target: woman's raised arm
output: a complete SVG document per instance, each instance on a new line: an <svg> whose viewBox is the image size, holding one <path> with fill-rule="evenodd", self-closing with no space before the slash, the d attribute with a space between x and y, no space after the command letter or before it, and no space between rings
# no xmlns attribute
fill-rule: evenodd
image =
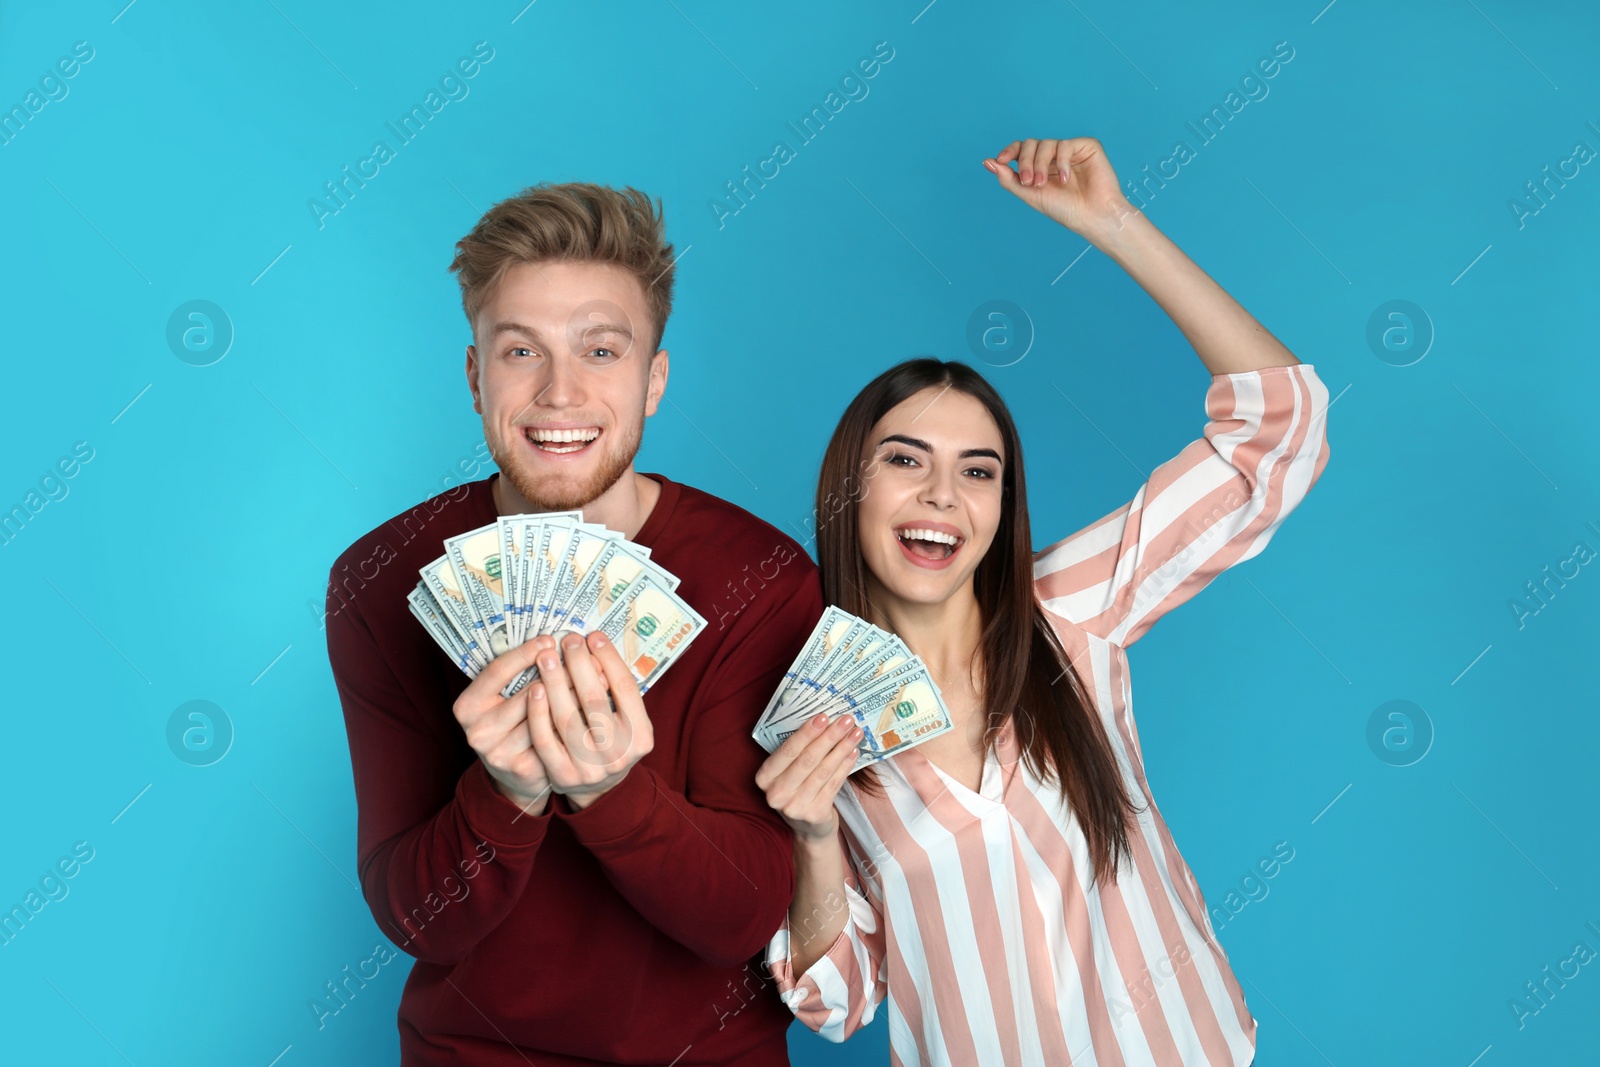
<svg viewBox="0 0 1600 1067"><path fill-rule="evenodd" d="M1213 376L1298 364L1296 357L1124 197L1101 142L1089 137L1064 139L1030 139L1012 142L994 158L983 161L1000 185L1037 210L1075 232L1122 266L1174 321Z"/></svg>
<svg viewBox="0 0 1600 1067"><path fill-rule="evenodd" d="M1320 476L1330 454L1326 437L1327 390L1311 364L1302 363L1125 199L1101 144L1093 138L1015 141L984 164L1003 187L1042 213L1084 237L1124 267L1175 321L1213 376L1204 401L1207 420L1201 435L1151 474L1126 505L1036 554L1033 574L1043 606L1086 630L1126 648L1164 614L1193 596L1226 569L1258 554Z"/></svg>

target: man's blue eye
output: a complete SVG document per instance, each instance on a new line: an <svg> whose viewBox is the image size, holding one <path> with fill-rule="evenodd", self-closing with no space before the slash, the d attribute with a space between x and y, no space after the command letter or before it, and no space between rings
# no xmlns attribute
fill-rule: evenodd
<svg viewBox="0 0 1600 1067"><path fill-rule="evenodd" d="M518 347L511 350L512 355L525 352L530 354L532 354L532 350L525 347Z"/></svg>
<svg viewBox="0 0 1600 1067"><path fill-rule="evenodd" d="M598 356L603 355L614 356L615 352L608 348L601 347L592 350L591 354Z"/></svg>

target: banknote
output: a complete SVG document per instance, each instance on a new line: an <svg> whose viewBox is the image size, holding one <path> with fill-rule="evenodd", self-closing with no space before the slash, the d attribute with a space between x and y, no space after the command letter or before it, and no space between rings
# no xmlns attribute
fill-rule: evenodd
<svg viewBox="0 0 1600 1067"><path fill-rule="evenodd" d="M501 535L497 522L445 540L445 550L486 648L491 657L500 655L512 648L507 626L502 585Z"/></svg>
<svg viewBox="0 0 1600 1067"><path fill-rule="evenodd" d="M835 660L832 670L824 677L805 704L860 691L869 683L910 660L913 654L898 636L881 632L877 635L857 640Z"/></svg>
<svg viewBox="0 0 1600 1067"><path fill-rule="evenodd" d="M656 683L666 669L706 627L706 620L648 571L642 571L630 585L617 595L611 607L595 627L613 641L643 693Z"/></svg>
<svg viewBox="0 0 1600 1067"><path fill-rule="evenodd" d="M425 586L418 585L408 597L408 606L412 612L441 646L452 653L457 666L471 677L475 677L481 666L479 659L444 618L439 606Z"/></svg>
<svg viewBox="0 0 1600 1067"><path fill-rule="evenodd" d="M878 697L847 712L862 727L864 735L858 746L857 758L851 773L946 732L954 727L941 696L929 677L925 674L904 681L897 687L882 692ZM773 737L773 750L803 725L806 718L777 730Z"/></svg>
<svg viewBox="0 0 1600 1067"><path fill-rule="evenodd" d="M853 772L949 731L954 726L941 693L925 663L897 636L833 606L826 610L780 684L752 732L752 737L770 753L814 716L822 712L830 720L849 715L863 729Z"/></svg>
<svg viewBox="0 0 1600 1067"><path fill-rule="evenodd" d="M823 664L851 628L860 625L862 621L834 606L828 606L818 620L801 653L789 670L785 672L783 683L774 693L763 712L762 721L771 721L798 701L802 695L814 687Z"/></svg>
<svg viewBox="0 0 1600 1067"><path fill-rule="evenodd" d="M575 526L567 541L561 567L557 570L554 584L550 592L551 616L546 623L549 633L563 628L577 592L584 583L600 556L615 540L579 524Z"/></svg>
<svg viewBox="0 0 1600 1067"><path fill-rule="evenodd" d="M705 627L705 619L676 593L680 579L651 559L650 550L597 523L584 522L580 511L501 515L496 522L446 539L443 555L420 569L420 581L407 597L407 608L445 654L468 677L475 677L490 661L538 635L569 632L588 633L604 628L628 661L642 692L654 684ZM538 677L537 668L528 668L501 691L510 696Z"/></svg>
<svg viewBox="0 0 1600 1067"><path fill-rule="evenodd" d="M769 728L791 721L809 719L826 702L843 698L847 703L874 681L909 661L913 654L898 636L858 619L859 625L852 630L823 666L821 677L789 708L775 717Z"/></svg>
<svg viewBox="0 0 1600 1067"><path fill-rule="evenodd" d="M556 631L571 630L585 632L608 612L615 601L642 573L649 572L666 588L675 589L679 580L649 561L631 553L624 547L627 542L611 541L601 548L595 559L586 566L584 575L573 590L556 624Z"/></svg>
<svg viewBox="0 0 1600 1067"><path fill-rule="evenodd" d="M790 720L803 721L809 717L805 709L833 676L853 646L881 631L867 621L830 605L791 671L786 674L786 685L775 694L761 720L769 734Z"/></svg>
<svg viewBox="0 0 1600 1067"><path fill-rule="evenodd" d="M423 587L431 593L442 616L460 637L481 664L486 664L489 659L481 639L482 635L448 556L442 556L420 569Z"/></svg>

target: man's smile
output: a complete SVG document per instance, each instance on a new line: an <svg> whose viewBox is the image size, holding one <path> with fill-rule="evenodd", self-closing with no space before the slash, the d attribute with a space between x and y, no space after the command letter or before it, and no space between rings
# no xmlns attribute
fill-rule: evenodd
<svg viewBox="0 0 1600 1067"><path fill-rule="evenodd" d="M564 426L542 425L522 427L524 437L537 452L552 456L567 456L585 452L601 434L601 428L594 425L574 425Z"/></svg>

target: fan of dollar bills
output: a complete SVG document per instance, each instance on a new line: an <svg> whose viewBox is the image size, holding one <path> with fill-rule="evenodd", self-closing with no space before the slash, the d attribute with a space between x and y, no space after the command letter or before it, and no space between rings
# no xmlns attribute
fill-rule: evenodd
<svg viewBox="0 0 1600 1067"><path fill-rule="evenodd" d="M752 736L770 753L818 712L826 713L830 721L842 715L851 715L863 731L853 772L950 730L953 725L941 694L924 663L899 637L836 607L827 608L759 720Z"/></svg>
<svg viewBox="0 0 1600 1067"><path fill-rule="evenodd" d="M650 688L707 624L675 591L680 579L649 560L649 550L598 524L583 522L579 511L500 516L496 522L444 541L445 554L419 570L422 579L407 598L411 610L436 642L469 677L474 677L494 658L540 634L605 632L627 663L642 693ZM539 676L532 666L501 690L504 697L514 694Z"/></svg>

